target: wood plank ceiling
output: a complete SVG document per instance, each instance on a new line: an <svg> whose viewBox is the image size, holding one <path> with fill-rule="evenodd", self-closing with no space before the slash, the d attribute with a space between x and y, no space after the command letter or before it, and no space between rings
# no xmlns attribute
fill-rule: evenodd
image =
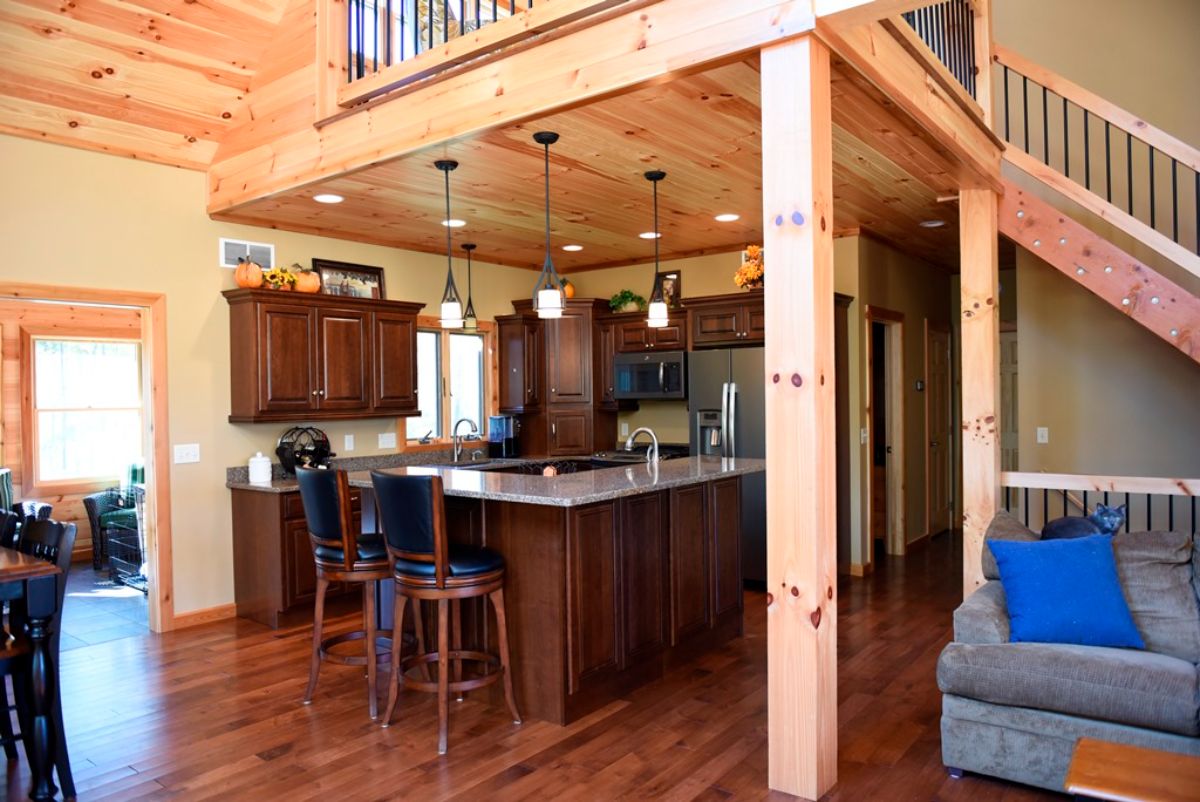
<svg viewBox="0 0 1200 802"><path fill-rule="evenodd" d="M642 174L660 168L668 173L659 188L663 256L667 258L735 250L762 240L759 78L757 60L739 62L517 126L511 126L243 206L219 215L219 219L346 238L427 252L445 251L443 179L432 163L439 158L457 159L461 166L452 175L452 215L468 223L455 233L455 242L476 242L480 260L540 269L544 251L543 170L541 149L530 140L534 130L555 130L562 138L551 150L552 240L556 265L564 271L638 263L653 258L653 243L637 236L652 229L651 187ZM835 172L835 231L865 230L920 258L951 269L957 265L956 206L936 203L937 195L957 191L944 155L914 127L906 127L882 96L842 63L834 72ZM311 200L318 193L334 193L347 199L339 205L322 205ZM736 223L715 222L715 214L739 213ZM920 221L944 219L942 229L921 228ZM571 253L560 250L566 244L582 245L583 250Z"/></svg>
<svg viewBox="0 0 1200 802"><path fill-rule="evenodd" d="M207 169L222 135L240 121L257 64L284 11L287 0L6 0L0 7L0 46L5 53L0 65L0 131L193 169Z"/></svg>

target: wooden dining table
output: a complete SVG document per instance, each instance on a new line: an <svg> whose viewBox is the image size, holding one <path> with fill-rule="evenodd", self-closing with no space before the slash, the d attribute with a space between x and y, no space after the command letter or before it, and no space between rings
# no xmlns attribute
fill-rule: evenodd
<svg viewBox="0 0 1200 802"><path fill-rule="evenodd" d="M23 604L32 647L31 664L27 686L14 688L17 695L26 694L29 701L29 732L25 734L32 778L29 798L36 800L54 800L57 789L53 781L56 738L53 710L58 689L57 655L51 653L51 623L56 611L58 597L57 578L62 571L54 564L6 547L0 547L0 600Z"/></svg>

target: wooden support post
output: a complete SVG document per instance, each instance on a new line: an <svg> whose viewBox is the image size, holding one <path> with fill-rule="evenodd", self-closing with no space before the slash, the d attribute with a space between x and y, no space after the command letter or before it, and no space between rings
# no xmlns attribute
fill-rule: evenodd
<svg viewBox="0 0 1200 802"><path fill-rule="evenodd" d="M992 97L993 78L992 73L992 23L991 0L972 0L974 47L974 57L976 69L976 86L975 99L982 108L985 123L989 129L993 127L994 113Z"/></svg>
<svg viewBox="0 0 1200 802"><path fill-rule="evenodd" d="M764 244L771 265L770 290L765 294L766 342L765 354L767 469L769 787L815 801L835 785L837 765L836 567L836 505L831 91L829 50L821 41L808 37L761 50Z"/></svg>
<svg viewBox="0 0 1200 802"><path fill-rule="evenodd" d="M999 338L999 311L997 194L987 189L965 189L960 191L960 208L962 385L963 537L963 594L968 596L983 583L981 556L984 534L1000 503Z"/></svg>

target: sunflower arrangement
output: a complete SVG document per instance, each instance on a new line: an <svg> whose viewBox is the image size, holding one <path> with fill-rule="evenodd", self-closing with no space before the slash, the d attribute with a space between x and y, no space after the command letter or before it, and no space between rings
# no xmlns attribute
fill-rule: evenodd
<svg viewBox="0 0 1200 802"><path fill-rule="evenodd" d="M764 282L764 271L763 250L762 246L750 245L743 252L741 265L734 275L734 283L740 288L746 289L761 288Z"/></svg>
<svg viewBox="0 0 1200 802"><path fill-rule="evenodd" d="M276 266L264 271L263 272L263 284L273 289L280 290L291 290L295 285L297 278L295 274L289 269L285 267Z"/></svg>

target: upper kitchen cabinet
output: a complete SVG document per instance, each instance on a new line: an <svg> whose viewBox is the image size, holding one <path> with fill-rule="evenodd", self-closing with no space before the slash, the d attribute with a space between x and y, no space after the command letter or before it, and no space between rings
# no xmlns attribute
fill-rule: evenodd
<svg viewBox="0 0 1200 802"><path fill-rule="evenodd" d="M672 310L666 326L652 328L647 325L645 312L640 312L615 315L611 318L614 326L615 352L626 353L645 351L678 351L687 349L687 317L683 310Z"/></svg>
<svg viewBox="0 0 1200 802"><path fill-rule="evenodd" d="M759 344L763 342L765 331L762 290L753 290L742 293L684 299L689 321L689 348L696 349L746 344Z"/></svg>
<svg viewBox="0 0 1200 802"><path fill-rule="evenodd" d="M223 292L230 306L231 382L231 422L283 421L417 415L416 376L416 317L423 304L241 289Z"/></svg>
<svg viewBox="0 0 1200 802"><path fill-rule="evenodd" d="M520 315L509 315L496 317L499 354L499 410L504 413L517 414L536 411L541 408L543 368L542 324L539 319Z"/></svg>

